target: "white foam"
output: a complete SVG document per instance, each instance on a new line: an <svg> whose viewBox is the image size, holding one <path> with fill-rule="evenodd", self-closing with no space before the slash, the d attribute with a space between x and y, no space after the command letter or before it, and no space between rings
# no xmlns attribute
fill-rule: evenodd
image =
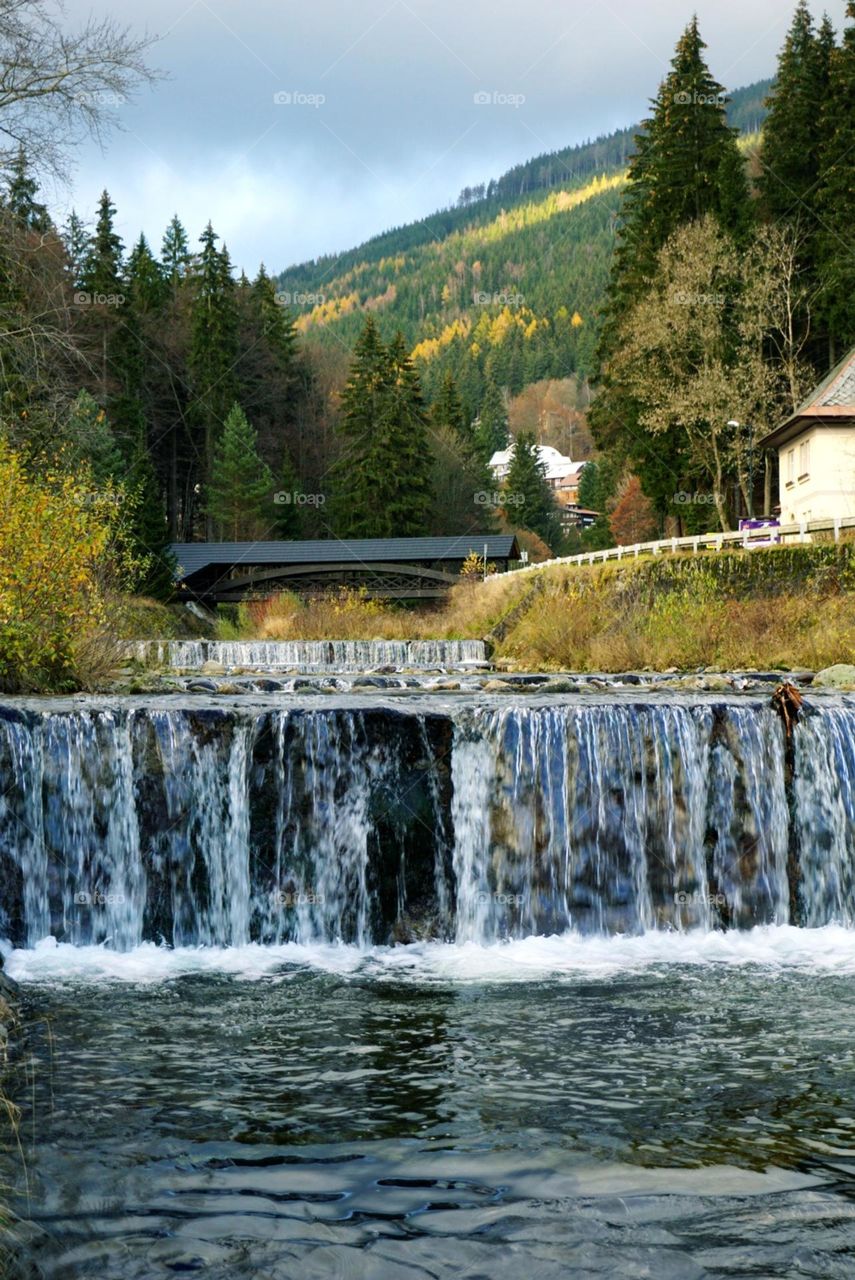
<svg viewBox="0 0 855 1280"><path fill-rule="evenodd" d="M855 931L832 925L814 930L787 926L766 926L747 931L675 933L655 930L638 936L586 937L572 933L488 945L432 943L362 949L346 945L301 945L167 948L149 942L124 953L112 950L108 945L75 947L47 937L31 950L6 951L6 972L19 982L102 982L155 983L191 974L222 974L245 980L256 980L278 974L285 976L300 968L339 975L421 982L492 982L597 979L664 966L759 966L770 972L790 970L855 975Z"/></svg>

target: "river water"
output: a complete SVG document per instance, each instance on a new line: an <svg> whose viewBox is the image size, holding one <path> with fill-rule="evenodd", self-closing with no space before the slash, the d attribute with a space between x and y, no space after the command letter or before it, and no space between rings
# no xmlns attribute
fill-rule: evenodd
<svg viewBox="0 0 855 1280"><path fill-rule="evenodd" d="M855 933L852 927L855 708L844 698L820 699L789 747L766 699L569 699L554 703L462 699L448 705L362 700L185 702L9 706L0 717L0 869L6 969L24 988L29 1029L20 1071L21 1152L3 1155L0 1182L15 1184L16 1239L46 1280L153 1280L193 1272L218 1280L578 1277L851 1277L855 1247Z"/></svg>

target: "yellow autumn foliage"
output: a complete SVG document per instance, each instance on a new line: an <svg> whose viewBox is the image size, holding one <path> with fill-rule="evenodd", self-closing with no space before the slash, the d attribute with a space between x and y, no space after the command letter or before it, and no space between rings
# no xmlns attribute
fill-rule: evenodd
<svg viewBox="0 0 855 1280"><path fill-rule="evenodd" d="M116 493L93 492L91 482L61 473L31 474L8 444L0 439L0 688L6 691L46 691L74 687L74 644L103 621L104 608L97 573L110 545L118 506Z"/></svg>

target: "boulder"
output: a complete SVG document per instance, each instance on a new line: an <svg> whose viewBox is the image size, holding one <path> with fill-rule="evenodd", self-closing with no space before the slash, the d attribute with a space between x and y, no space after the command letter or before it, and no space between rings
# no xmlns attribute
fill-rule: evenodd
<svg viewBox="0 0 855 1280"><path fill-rule="evenodd" d="M516 686L511 682L498 679L491 679L484 682L481 686L482 691L490 693L511 693L516 691Z"/></svg>
<svg viewBox="0 0 855 1280"><path fill-rule="evenodd" d="M814 677L812 683L814 687L841 689L855 689L855 665L839 663L819 671Z"/></svg>

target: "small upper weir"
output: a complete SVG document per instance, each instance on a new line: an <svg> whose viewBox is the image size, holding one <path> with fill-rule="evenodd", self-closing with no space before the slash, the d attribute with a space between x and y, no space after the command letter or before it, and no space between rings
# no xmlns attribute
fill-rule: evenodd
<svg viewBox="0 0 855 1280"><path fill-rule="evenodd" d="M181 670L199 670L208 661L227 667L272 671L291 671L299 673L367 671L381 667L430 670L455 668L465 664L487 663L486 642L479 640L416 640L226 641L191 640L187 641L144 641L130 645L130 655L140 661Z"/></svg>

